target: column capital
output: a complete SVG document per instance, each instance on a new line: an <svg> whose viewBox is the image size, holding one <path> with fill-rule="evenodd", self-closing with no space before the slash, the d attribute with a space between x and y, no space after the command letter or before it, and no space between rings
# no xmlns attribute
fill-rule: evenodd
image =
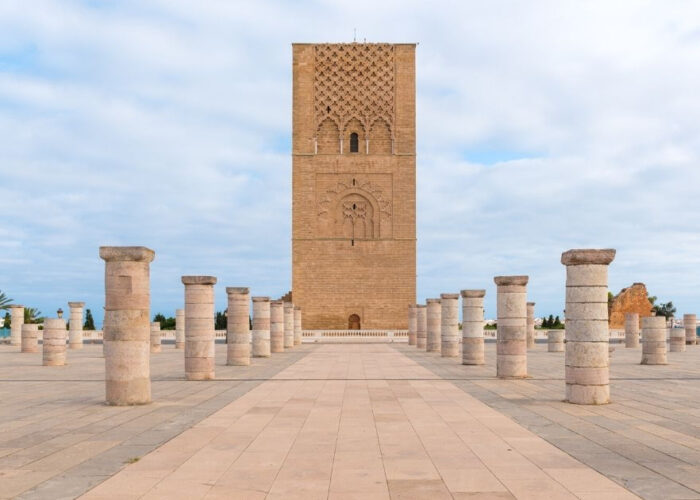
<svg viewBox="0 0 700 500"><path fill-rule="evenodd" d="M217 283L217 278L213 276L182 276L181 279L182 283L186 285L213 285Z"/></svg>
<svg viewBox="0 0 700 500"><path fill-rule="evenodd" d="M154 260L155 252L147 247L139 246L101 246L99 249L99 257L106 261L129 261L150 262Z"/></svg>
<svg viewBox="0 0 700 500"><path fill-rule="evenodd" d="M483 289L466 289L461 291L460 293L463 298L483 298L485 295L486 291Z"/></svg>
<svg viewBox="0 0 700 500"><path fill-rule="evenodd" d="M226 287L226 293L229 294L248 294L249 292L249 288L247 287Z"/></svg>
<svg viewBox="0 0 700 500"><path fill-rule="evenodd" d="M525 275L515 275L511 276L498 276L494 277L494 281L496 285L501 286L517 285L522 286L527 285L529 280L529 276Z"/></svg>
<svg viewBox="0 0 700 500"><path fill-rule="evenodd" d="M71 308L81 308L85 306L85 302L68 302L68 306Z"/></svg>
<svg viewBox="0 0 700 500"><path fill-rule="evenodd" d="M616 249L572 249L562 253L561 258L561 263L568 266L571 265L608 265L614 260L616 253Z"/></svg>

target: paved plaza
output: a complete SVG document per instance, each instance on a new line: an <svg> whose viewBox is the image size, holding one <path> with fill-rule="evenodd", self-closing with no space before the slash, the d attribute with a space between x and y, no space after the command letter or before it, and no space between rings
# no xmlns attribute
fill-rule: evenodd
<svg viewBox="0 0 700 500"><path fill-rule="evenodd" d="M253 358L251 367L225 367L225 345L217 344L217 381L185 382L182 353L167 344L152 358L154 403L146 406L110 407L104 405L103 361L100 344L69 352L69 364L64 367L41 367L39 354L21 354L8 346L0 346L1 372L0 495L4 498L245 498L631 498L700 498L700 430L694 422L700 410L698 389L700 348L691 345L686 353L670 353L668 366L639 366L640 350L616 346L611 365L612 404L601 406L580 406L564 403L563 353L548 353L540 342L528 354L530 378L523 380L495 380L495 345L487 342L485 366L461 366L456 359L419 351L405 344L306 344L265 359Z"/></svg>

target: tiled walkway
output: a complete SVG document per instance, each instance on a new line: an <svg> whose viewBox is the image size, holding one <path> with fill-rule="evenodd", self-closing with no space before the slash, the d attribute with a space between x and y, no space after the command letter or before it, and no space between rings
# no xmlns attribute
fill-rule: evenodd
<svg viewBox="0 0 700 500"><path fill-rule="evenodd" d="M625 489L586 466L390 346L389 345L323 345L312 350L308 355L94 488L82 498L97 499L150 498L226 498L333 499L412 498L525 498L553 500L563 498L617 499L636 498Z"/></svg>

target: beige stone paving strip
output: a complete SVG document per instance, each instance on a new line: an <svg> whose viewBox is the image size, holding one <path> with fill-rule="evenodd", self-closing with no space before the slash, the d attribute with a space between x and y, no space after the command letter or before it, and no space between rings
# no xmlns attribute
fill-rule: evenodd
<svg viewBox="0 0 700 500"><path fill-rule="evenodd" d="M416 498L544 498L548 500L578 498L637 498L626 490L509 419L390 347L382 345L326 345L319 348L259 386L123 470L84 495L86 499L139 498L273 499Z"/></svg>

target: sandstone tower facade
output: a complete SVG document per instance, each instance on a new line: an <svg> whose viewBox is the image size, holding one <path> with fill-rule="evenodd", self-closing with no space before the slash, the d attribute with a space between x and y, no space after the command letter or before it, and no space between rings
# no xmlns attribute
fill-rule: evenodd
<svg viewBox="0 0 700 500"><path fill-rule="evenodd" d="M293 271L292 281L293 301L304 309L304 329L407 328L406 306L415 302L416 271L415 134L415 44L348 43L344 44L293 44L293 218L292 237Z"/></svg>

